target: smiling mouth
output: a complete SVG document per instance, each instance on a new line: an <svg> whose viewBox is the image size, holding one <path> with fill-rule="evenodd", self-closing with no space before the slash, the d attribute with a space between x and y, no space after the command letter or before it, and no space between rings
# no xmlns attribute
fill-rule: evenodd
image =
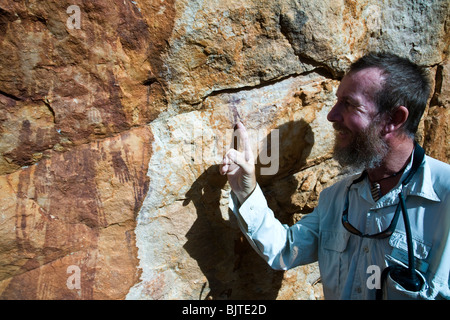
<svg viewBox="0 0 450 320"><path fill-rule="evenodd" d="M334 122L333 127L335 130L337 136L340 137L344 137L350 135L351 131L341 126Z"/></svg>

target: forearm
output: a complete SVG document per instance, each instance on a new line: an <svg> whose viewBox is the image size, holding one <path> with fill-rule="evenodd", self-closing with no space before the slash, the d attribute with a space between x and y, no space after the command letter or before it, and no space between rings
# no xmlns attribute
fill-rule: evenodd
<svg viewBox="0 0 450 320"><path fill-rule="evenodd" d="M310 263L316 260L316 257L317 233L311 231L309 227L301 224L295 225L291 227L280 223L275 217L272 210L268 206L263 194L258 185L253 192L239 208L235 194L231 196L230 207L235 214L237 218L240 228L256 251L263 257L272 268L285 270L300 264ZM309 219L310 223L314 219Z"/></svg>

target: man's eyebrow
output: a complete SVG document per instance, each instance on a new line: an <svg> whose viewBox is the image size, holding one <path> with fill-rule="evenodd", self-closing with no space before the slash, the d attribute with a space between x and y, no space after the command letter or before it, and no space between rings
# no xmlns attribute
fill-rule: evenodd
<svg viewBox="0 0 450 320"><path fill-rule="evenodd" d="M349 103L355 105L360 105L363 103L356 97L354 97L350 95L345 95L340 97L341 100Z"/></svg>
<svg viewBox="0 0 450 320"><path fill-rule="evenodd" d="M346 96L348 97L345 97L346 101L351 102L349 103L357 105L361 104L359 100L354 98L350 96Z"/></svg>
<svg viewBox="0 0 450 320"><path fill-rule="evenodd" d="M336 93L335 96L342 101L346 101L352 103L358 104L359 102L355 99L348 95L340 96L340 98L336 91Z"/></svg>

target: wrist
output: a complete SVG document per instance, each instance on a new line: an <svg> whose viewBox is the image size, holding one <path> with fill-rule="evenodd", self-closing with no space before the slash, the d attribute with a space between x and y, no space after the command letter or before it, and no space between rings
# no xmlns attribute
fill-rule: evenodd
<svg viewBox="0 0 450 320"><path fill-rule="evenodd" d="M237 193L235 192L237 199L239 203L239 205L241 205L249 198L256 188L256 184L251 190L252 191L241 192Z"/></svg>

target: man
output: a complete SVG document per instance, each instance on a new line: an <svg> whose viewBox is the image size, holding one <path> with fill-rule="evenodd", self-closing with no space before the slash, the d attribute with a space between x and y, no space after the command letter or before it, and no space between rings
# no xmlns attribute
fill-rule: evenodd
<svg viewBox="0 0 450 320"><path fill-rule="evenodd" d="M342 166L350 167L358 173L322 191L317 208L293 226L282 225L273 215L256 181L254 161L245 128L240 122L236 127L236 133L243 142L244 152L231 149L226 154L220 167L221 174L227 175L232 190L230 207L236 215L241 229L255 249L273 268L283 270L318 261L325 299L373 299L377 297L396 299L449 299L450 247L450 166L424 155L423 150L414 141L414 136L426 105L430 89L427 78L419 67L407 60L391 54L377 54L371 53L355 62L343 79L337 91L337 102L327 116L336 131L334 155Z"/></svg>

